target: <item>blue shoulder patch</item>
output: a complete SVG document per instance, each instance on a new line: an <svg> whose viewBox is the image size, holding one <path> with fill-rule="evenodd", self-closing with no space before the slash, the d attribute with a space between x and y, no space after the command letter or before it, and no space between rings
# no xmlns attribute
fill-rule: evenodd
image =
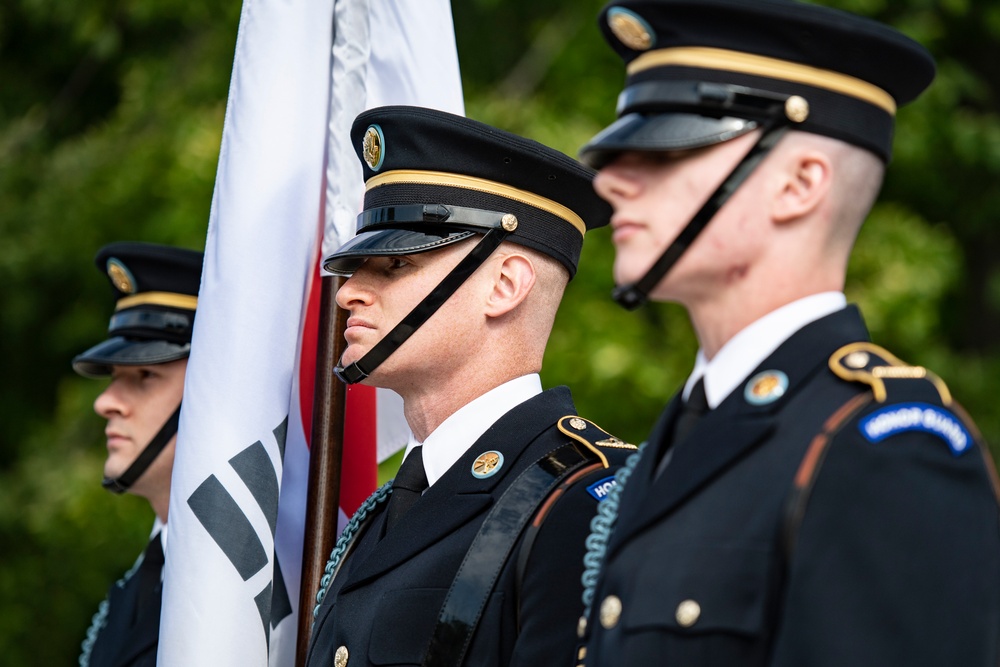
<svg viewBox="0 0 1000 667"><path fill-rule="evenodd" d="M587 490L593 497L599 501L605 500L617 483L613 475L602 479L588 486Z"/></svg>
<svg viewBox="0 0 1000 667"><path fill-rule="evenodd" d="M870 443L877 443L894 435L905 432L918 431L929 433L939 437L947 443L954 456L958 456L967 451L973 441L972 436L958 417L944 408L926 403L911 402L893 405L880 409L861 420L859 427L862 434Z"/></svg>

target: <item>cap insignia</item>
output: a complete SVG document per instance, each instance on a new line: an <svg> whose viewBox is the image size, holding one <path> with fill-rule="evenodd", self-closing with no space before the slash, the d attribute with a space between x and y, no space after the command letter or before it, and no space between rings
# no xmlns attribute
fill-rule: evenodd
<svg viewBox="0 0 1000 667"><path fill-rule="evenodd" d="M607 20L610 30L621 43L634 50L643 51L650 49L654 41L654 34L650 25L637 14L624 8L616 7L608 11Z"/></svg>
<svg viewBox="0 0 1000 667"><path fill-rule="evenodd" d="M785 393L788 387L789 381L786 374L777 370L767 370L756 375L748 381L744 391L745 400L749 403L757 406L769 404L781 398Z"/></svg>
<svg viewBox="0 0 1000 667"><path fill-rule="evenodd" d="M502 467L504 459L502 453L494 450L490 450L479 455L474 462L471 471L473 476L479 479L485 479L495 474Z"/></svg>
<svg viewBox="0 0 1000 667"><path fill-rule="evenodd" d="M107 273L112 283L117 290L125 294L132 294L136 292L136 282L131 273L123 263L116 258L109 258L106 265L107 269Z"/></svg>
<svg viewBox="0 0 1000 667"><path fill-rule="evenodd" d="M364 135L362 149L364 161L372 171L377 171L381 168L384 158L384 137L379 125L374 124L369 126Z"/></svg>

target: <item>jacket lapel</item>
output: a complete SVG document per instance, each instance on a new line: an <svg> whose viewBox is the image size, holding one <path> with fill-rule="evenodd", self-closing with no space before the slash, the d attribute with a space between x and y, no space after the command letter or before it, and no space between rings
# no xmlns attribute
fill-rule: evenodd
<svg viewBox="0 0 1000 667"><path fill-rule="evenodd" d="M135 625L128 634L122 650L117 659L119 665L129 665L138 656L154 647L157 643L159 634L160 610L162 599L162 588L151 596L145 609L141 611Z"/></svg>
<svg viewBox="0 0 1000 667"><path fill-rule="evenodd" d="M399 523L383 539L373 546L363 561L355 562L348 573L341 591L346 592L361 585L406 561L486 512L500 492L520 472L534 461L530 456L523 456L532 441L564 415L575 413L568 390L561 387L544 392L509 411L484 433L448 471L426 492ZM475 478L471 472L473 463L481 453L492 450L501 452L505 460L497 473L485 479ZM372 530L378 527L377 521Z"/></svg>
<svg viewBox="0 0 1000 667"><path fill-rule="evenodd" d="M626 485L615 538L609 548L612 552L630 535L637 533L675 509L691 496L762 443L773 430L780 412L801 385L822 369L833 352L844 344L869 338L857 308L850 306L811 323L796 333L758 366L748 379L763 371L778 370L788 375L789 383L783 397L764 405L753 405L744 398L745 383L740 385L715 409L703 417L683 440L673 444L673 457L662 474L654 479L656 463L653 452L660 450L679 409L680 401L678 395L671 401L654 430L646 453Z"/></svg>
<svg viewBox="0 0 1000 667"><path fill-rule="evenodd" d="M641 459L625 483L626 492L622 493L618 514L617 524L612 533L608 549L613 552L622 536L633 533L632 521L642 515L642 506L646 499L654 479L654 473L660 452L665 445L665 439L680 411L682 402L679 391L671 400L660 416L645 444Z"/></svg>

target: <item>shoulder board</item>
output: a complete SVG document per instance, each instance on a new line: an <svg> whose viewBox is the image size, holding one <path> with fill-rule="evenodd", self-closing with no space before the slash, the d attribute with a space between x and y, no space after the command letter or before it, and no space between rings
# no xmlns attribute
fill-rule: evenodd
<svg viewBox="0 0 1000 667"><path fill-rule="evenodd" d="M636 446L625 442L619 438L608 433L592 422L576 415L569 415L561 418L557 423L558 429L564 434L584 445L599 457L606 469L610 465L600 449L615 449L636 450Z"/></svg>
<svg viewBox="0 0 1000 667"><path fill-rule="evenodd" d="M858 342L849 344L837 350L829 359L829 366L836 375L844 380L863 383L871 386L875 401L881 404L887 400L886 381L901 380L910 380L930 383L936 391L945 407L952 403L952 397L945 383L935 374L923 367L908 365L884 349L870 342Z"/></svg>

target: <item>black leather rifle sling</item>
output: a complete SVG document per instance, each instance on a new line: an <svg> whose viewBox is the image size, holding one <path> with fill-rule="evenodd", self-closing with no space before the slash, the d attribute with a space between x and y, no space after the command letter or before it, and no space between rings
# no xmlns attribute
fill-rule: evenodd
<svg viewBox="0 0 1000 667"><path fill-rule="evenodd" d="M552 491L567 477L583 466L598 460L594 453L575 443L569 443L544 456L520 474L491 509L469 549L448 591L422 663L423 667L457 667L461 665L488 599L499 575L529 520Z"/></svg>

